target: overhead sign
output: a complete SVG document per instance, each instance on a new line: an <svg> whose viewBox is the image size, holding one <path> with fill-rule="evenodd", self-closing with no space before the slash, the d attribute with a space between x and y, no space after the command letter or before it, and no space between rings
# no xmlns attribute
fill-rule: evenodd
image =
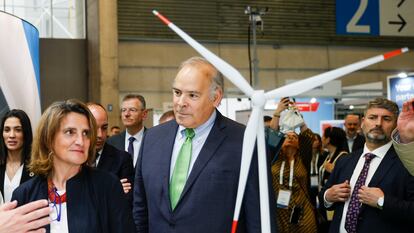
<svg viewBox="0 0 414 233"><path fill-rule="evenodd" d="M414 73L410 73L407 78L402 78L393 76L389 76L387 79L388 83L388 99L392 100L392 101L396 102L400 109L401 109L404 102L410 99L414 98Z"/></svg>
<svg viewBox="0 0 414 233"><path fill-rule="evenodd" d="M336 30L337 34L348 34L380 36L414 36L414 0L336 0Z"/></svg>

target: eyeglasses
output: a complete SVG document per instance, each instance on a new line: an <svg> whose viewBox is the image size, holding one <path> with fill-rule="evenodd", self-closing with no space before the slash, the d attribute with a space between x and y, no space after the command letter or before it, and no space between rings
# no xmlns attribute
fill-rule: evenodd
<svg viewBox="0 0 414 233"><path fill-rule="evenodd" d="M51 213L51 217L52 221L56 221L60 222L61 218L61 214L62 210L61 211L62 200L61 196L58 193L56 188L53 188L52 191L54 195L54 198L49 205L53 207L54 211Z"/></svg>
<svg viewBox="0 0 414 233"><path fill-rule="evenodd" d="M121 112L124 113L128 111L132 113L135 113L139 111L143 111L145 109L130 108L121 108Z"/></svg>

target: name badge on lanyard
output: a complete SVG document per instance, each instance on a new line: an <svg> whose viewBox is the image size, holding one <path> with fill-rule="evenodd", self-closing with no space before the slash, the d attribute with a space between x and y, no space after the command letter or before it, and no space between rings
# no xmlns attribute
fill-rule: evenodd
<svg viewBox="0 0 414 233"><path fill-rule="evenodd" d="M317 187L319 186L318 179L318 175L311 175L310 179L311 187Z"/></svg>
<svg viewBox="0 0 414 233"><path fill-rule="evenodd" d="M292 160L290 164L289 186L289 190L283 189L279 190L277 200L277 207L280 208L288 208L290 202L292 191L291 191L293 183L293 182L294 160ZM281 167L279 177L279 183L282 187L283 183L283 176L285 164L285 161L283 161Z"/></svg>
<svg viewBox="0 0 414 233"><path fill-rule="evenodd" d="M311 164L310 175L311 173L310 180L310 185L312 188L320 186L319 185L319 181L318 177L319 177L318 173L319 171L317 166L319 158L319 154L318 152L313 160L312 158Z"/></svg>

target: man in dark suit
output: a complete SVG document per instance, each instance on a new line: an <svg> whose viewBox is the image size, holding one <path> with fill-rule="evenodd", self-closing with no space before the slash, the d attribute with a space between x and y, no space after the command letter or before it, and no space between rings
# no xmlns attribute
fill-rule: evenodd
<svg viewBox="0 0 414 233"><path fill-rule="evenodd" d="M195 57L183 62L173 84L173 97L174 111L176 119L147 130L145 134L136 169L133 212L135 222L138 233L159 232L229 233L231 230L239 177L244 127L237 123L221 115L216 109L223 96L223 79L220 73L208 62L204 58ZM254 162L257 158L253 158L250 173L242 206L238 232L260 232L260 221L258 189L257 166Z"/></svg>
<svg viewBox="0 0 414 233"><path fill-rule="evenodd" d="M111 173L117 176L120 180L124 190L128 197L132 200L131 187L134 177L134 173L132 161L131 157L127 152L119 150L112 146L106 143L108 127L108 120L107 113L105 109L102 105L95 103L87 103L88 107L95 119L97 124L97 133L96 152L97 150L96 162L95 164L98 169L106 171Z"/></svg>
<svg viewBox="0 0 414 233"><path fill-rule="evenodd" d="M148 112L146 108L146 103L144 97L140 95L134 94L128 94L123 98L121 106L121 117L123 124L126 129L118 134L108 138L107 142L118 149L124 151L128 152L131 156L133 160L133 165L135 168L142 140L145 129L143 122L147 117Z"/></svg>
<svg viewBox="0 0 414 233"><path fill-rule="evenodd" d="M407 211L412 212L414 197L414 179L404 167L396 154L391 141L391 133L396 126L398 114L398 106L393 102L381 97L369 102L362 123L362 128L366 141L364 150L355 151L349 156L343 156L337 163L326 185L321 191L319 196L321 205L335 211L329 232L346 232L350 233L361 232L412 232L412 216L406 216Z"/></svg>
<svg viewBox="0 0 414 233"><path fill-rule="evenodd" d="M357 132L360 128L360 119L358 115L352 114L348 114L345 118L344 124L347 140L348 150L351 154L354 151L358 150L363 148L365 143L365 139L363 135Z"/></svg>

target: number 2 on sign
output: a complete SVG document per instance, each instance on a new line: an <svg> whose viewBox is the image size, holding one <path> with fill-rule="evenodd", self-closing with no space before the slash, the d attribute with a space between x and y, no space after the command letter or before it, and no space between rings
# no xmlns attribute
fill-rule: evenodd
<svg viewBox="0 0 414 233"><path fill-rule="evenodd" d="M357 24L363 15L368 5L368 0L360 0L360 4L357 10L349 22L346 27L347 32L350 33L370 33L370 25L357 25Z"/></svg>

